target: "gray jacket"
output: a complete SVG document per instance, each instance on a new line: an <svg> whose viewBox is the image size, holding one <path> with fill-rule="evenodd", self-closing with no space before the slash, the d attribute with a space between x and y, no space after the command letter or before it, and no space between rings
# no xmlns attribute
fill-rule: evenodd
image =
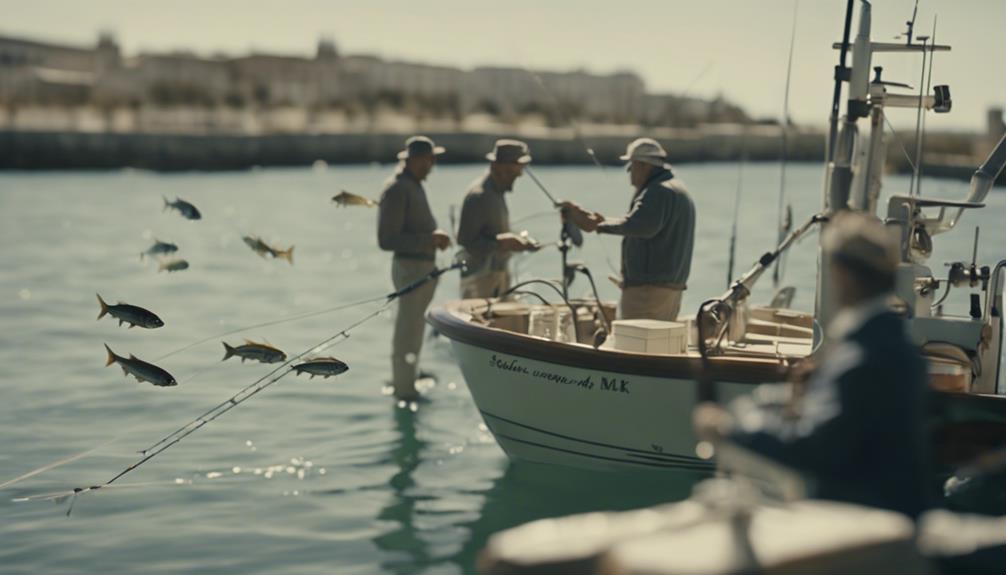
<svg viewBox="0 0 1006 575"><path fill-rule="evenodd" d="M386 184L380 199L378 218L378 244L381 249L394 252L395 257L431 261L435 259L435 248L432 234L437 225L431 210L422 184L402 167Z"/></svg>
<svg viewBox="0 0 1006 575"><path fill-rule="evenodd" d="M490 271L506 271L510 253L498 251L497 234L510 232L509 213L504 191L497 188L490 174L487 173L472 183L466 195L462 206L457 237L458 244L466 250L467 270L461 275L468 276Z"/></svg>
<svg viewBox="0 0 1006 575"><path fill-rule="evenodd" d="M633 196L628 214L619 218L609 218L598 227L598 232L625 236L622 242L622 273L625 286L657 285L685 289L689 275L693 249L695 222L695 208L692 200L684 186L670 171L661 169Z"/></svg>

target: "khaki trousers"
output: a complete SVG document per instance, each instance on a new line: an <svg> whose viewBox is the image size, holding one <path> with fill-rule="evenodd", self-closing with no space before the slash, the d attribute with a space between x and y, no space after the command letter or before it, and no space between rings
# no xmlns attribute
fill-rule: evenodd
<svg viewBox="0 0 1006 575"><path fill-rule="evenodd" d="M419 357L422 346L425 327L424 315L435 293L437 280L430 280L415 290L397 299L398 303L392 345L392 380L395 396L402 399L411 399L417 396L415 385ZM395 289L401 289L426 275L434 269L436 262L394 258L392 264L392 278Z"/></svg>
<svg viewBox="0 0 1006 575"><path fill-rule="evenodd" d="M679 312L683 290L664 286L639 286L623 287L620 302L620 319L649 319L665 321L676 321Z"/></svg>
<svg viewBox="0 0 1006 575"><path fill-rule="evenodd" d="M506 291L510 286L509 272L504 271L486 271L462 278L460 283L461 295L462 299L477 299L494 297L498 297Z"/></svg>

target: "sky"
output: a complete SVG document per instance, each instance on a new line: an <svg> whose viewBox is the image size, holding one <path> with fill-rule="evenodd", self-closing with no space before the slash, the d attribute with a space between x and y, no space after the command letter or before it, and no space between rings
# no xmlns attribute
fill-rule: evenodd
<svg viewBox="0 0 1006 575"><path fill-rule="evenodd" d="M838 56L830 45L841 38L845 0L637 0L630 2L583 0L425 0L354 0L172 0L168 2L125 0L0 0L0 34L71 44L93 45L100 30L113 31L127 55L145 51L186 50L207 55L217 52L241 54L252 50L312 56L319 37L333 38L343 54L371 53L385 58L471 68L480 65L522 66L539 70L585 69L599 74L628 69L642 76L650 92L674 92L703 97L724 96L757 117L782 117L784 106L786 64L795 13L796 29L789 111L794 121L809 125L826 126L833 88L832 71ZM928 129L984 130L987 107L1006 107L1006 74L994 73L1003 50L999 42L1006 19L1006 0L919 0L916 34L931 34L935 16L937 42L954 46L952 52L936 54L933 84L950 84L955 112L928 118ZM894 41L910 18L916 0L874 0L873 5L873 40ZM922 61L916 56L875 56L874 65L884 65L884 79L919 85ZM891 116L895 126L914 127L914 112L896 109Z"/></svg>

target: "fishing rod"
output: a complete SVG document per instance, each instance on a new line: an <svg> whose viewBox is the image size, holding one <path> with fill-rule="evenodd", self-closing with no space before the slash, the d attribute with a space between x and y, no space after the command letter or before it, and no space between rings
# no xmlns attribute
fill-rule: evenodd
<svg viewBox="0 0 1006 575"><path fill-rule="evenodd" d="M562 103L555 95L545 84L541 77L536 73L528 69L524 69L532 77L541 89L552 102L556 111L563 121L563 123L570 125L574 132L574 136L584 149L595 165L604 170L604 166L599 162L593 149L588 145L583 136L579 126L572 116L567 116L562 109Z"/></svg>
<svg viewBox="0 0 1006 575"><path fill-rule="evenodd" d="M348 338L351 331L387 310L396 299L413 291L449 271L465 268L465 261L455 261L450 266L435 269L407 286L388 295L381 306L340 331L308 349L286 360L268 373L242 389L227 399L140 452L142 457L102 484L73 488L72 493L73 499L66 515L69 515L77 495L101 489L108 486L175 445L191 434L235 408L275 383L294 370L291 364L307 355L320 352Z"/></svg>
<svg viewBox="0 0 1006 575"><path fill-rule="evenodd" d="M790 122L790 93L793 59L797 26L799 0L794 0L793 15L784 94L783 117L781 135L780 170L780 185L777 209L777 243L781 243L790 230L792 223L792 213L791 206L785 201L786 175L788 156L788 137ZM784 274L785 254L775 261L772 276L773 288L777 290Z"/></svg>
<svg viewBox="0 0 1006 575"><path fill-rule="evenodd" d="M735 259L738 223L743 184L743 173L746 157L746 131L742 132L741 148L742 148L740 160L738 164L738 179L735 193L734 210L731 235L729 245L727 280L727 288L731 285L733 278Z"/></svg>

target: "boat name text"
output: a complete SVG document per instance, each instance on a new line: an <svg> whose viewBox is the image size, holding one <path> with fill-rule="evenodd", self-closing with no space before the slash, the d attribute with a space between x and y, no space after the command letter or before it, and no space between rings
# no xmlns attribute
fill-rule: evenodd
<svg viewBox="0 0 1006 575"><path fill-rule="evenodd" d="M571 386L578 389L589 390L607 391L626 394L630 394L629 386L630 382L622 378L603 376L597 376L599 382L595 383L594 375L589 375L584 378L571 377L537 368L530 368L520 363L519 359L502 357L492 354L490 361L490 366L497 370L517 373L547 382Z"/></svg>

